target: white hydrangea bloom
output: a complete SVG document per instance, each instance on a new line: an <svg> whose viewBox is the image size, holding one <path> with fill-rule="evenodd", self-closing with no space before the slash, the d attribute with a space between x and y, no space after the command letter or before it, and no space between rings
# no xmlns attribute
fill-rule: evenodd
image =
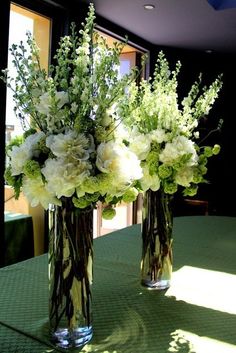
<svg viewBox="0 0 236 353"><path fill-rule="evenodd" d="M12 150L8 152L8 154L11 160L11 174L14 176L21 174L23 170L23 167L27 160L31 159L32 155L32 151L28 149L28 148L23 142L23 144L18 147L19 146L13 146Z"/></svg>
<svg viewBox="0 0 236 353"><path fill-rule="evenodd" d="M51 135L47 137L46 142L47 147L50 148L54 155L58 157L63 158L69 157L78 160L88 160L90 152L94 150L94 143L91 135L89 140L84 134L79 134L75 131L70 130L64 134L61 133L56 135Z"/></svg>
<svg viewBox="0 0 236 353"><path fill-rule="evenodd" d="M12 150L9 151L8 154L11 160L11 164L12 174L13 176L21 174L23 172L23 168L27 160L33 159L31 158L33 157L37 157L39 154L39 149L38 151L37 146L38 142L46 135L42 132L40 132L31 135L27 137L25 141L19 146L13 146Z"/></svg>
<svg viewBox="0 0 236 353"><path fill-rule="evenodd" d="M46 160L44 169L42 167L42 173L45 177L47 182L46 189L56 194L57 198L63 197L61 196L71 197L75 191L76 188L83 182L86 177L90 175L90 169L92 168L90 163L86 161L77 161L76 163L72 163L69 161L62 158L56 159L50 159Z"/></svg>
<svg viewBox="0 0 236 353"><path fill-rule="evenodd" d="M106 143L102 143L98 146L97 153L96 165L99 170L104 173L110 173L115 176L114 183L129 183L142 177L142 169L140 165L140 161L135 154L127 147L123 144L118 143L116 142L110 141Z"/></svg>
<svg viewBox="0 0 236 353"><path fill-rule="evenodd" d="M40 148L38 146L39 141L45 138L45 133L41 131L42 132L37 132L31 135L30 135L26 138L24 143L28 149L32 151L32 155L35 157L38 157L40 153Z"/></svg>
<svg viewBox="0 0 236 353"><path fill-rule="evenodd" d="M177 171L175 178L176 183L184 187L189 187L191 182L193 181L194 172L193 174L193 168L191 167L186 166Z"/></svg>
<svg viewBox="0 0 236 353"><path fill-rule="evenodd" d="M194 144L195 143L188 139L184 136L178 136L171 141L173 142L167 142L164 149L163 150L160 154L160 161L168 165L173 165L177 159L185 154L191 153L192 155L190 159L187 164L189 166L196 165L198 160L198 156L195 149Z"/></svg>
<svg viewBox="0 0 236 353"><path fill-rule="evenodd" d="M34 207L40 204L45 208L43 209L48 209L50 203L61 206L61 201L57 199L54 193L45 188L45 186L41 178L42 177L34 178L30 178L24 177L23 180L22 187L22 191L29 201L32 207Z"/></svg>

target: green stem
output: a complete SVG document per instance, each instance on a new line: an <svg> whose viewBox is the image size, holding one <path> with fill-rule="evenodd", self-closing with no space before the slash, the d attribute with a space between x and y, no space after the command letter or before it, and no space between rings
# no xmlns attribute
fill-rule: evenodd
<svg viewBox="0 0 236 353"><path fill-rule="evenodd" d="M64 199L62 207L54 206L54 211L49 211L50 218L49 223L50 228L49 231L50 240L49 253L50 275L50 323L52 330L56 330L64 325L69 329L76 329L82 321L84 326L90 326L91 322L91 285L88 270L88 264L89 258L93 253L93 234L92 229L93 221L93 210L92 206L84 210L75 209L70 199Z"/></svg>

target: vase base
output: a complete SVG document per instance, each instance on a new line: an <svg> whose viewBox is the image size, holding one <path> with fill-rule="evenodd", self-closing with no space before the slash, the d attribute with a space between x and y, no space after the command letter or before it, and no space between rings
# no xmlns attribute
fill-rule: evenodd
<svg viewBox="0 0 236 353"><path fill-rule="evenodd" d="M66 328L59 329L55 332L53 332L52 336L52 340L55 345L61 348L71 348L80 347L86 344L91 340L93 333L92 325L88 327L84 327L72 330L70 330Z"/></svg>
<svg viewBox="0 0 236 353"><path fill-rule="evenodd" d="M160 280L152 281L148 279L143 279L141 282L142 285L149 288L150 289L162 290L166 289L170 287L170 280Z"/></svg>

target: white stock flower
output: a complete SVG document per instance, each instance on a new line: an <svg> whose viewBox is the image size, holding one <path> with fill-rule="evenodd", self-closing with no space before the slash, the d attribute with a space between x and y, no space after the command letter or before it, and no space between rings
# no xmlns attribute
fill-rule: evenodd
<svg viewBox="0 0 236 353"><path fill-rule="evenodd" d="M130 135L130 131L128 127L123 124L121 123L123 122L119 123L116 127L114 131L115 140L118 142L118 141L123 142L121 141L125 140L129 141Z"/></svg>
<svg viewBox="0 0 236 353"><path fill-rule="evenodd" d="M24 177L23 179L22 188L23 194L26 196L30 203L33 208L39 204L41 204L42 205L44 209L48 209L49 204L52 203L60 206L62 204L61 203L52 192L46 189L41 178L41 177L34 178L30 178Z"/></svg>
<svg viewBox="0 0 236 353"><path fill-rule="evenodd" d="M76 112L78 108L78 104L75 102L74 101L71 105L71 109L72 113L76 113Z"/></svg>
<svg viewBox="0 0 236 353"><path fill-rule="evenodd" d="M187 154L191 153L192 155L190 159L187 164L189 166L196 165L198 160L198 157L196 151L194 147L194 144L195 143L183 136L178 136L171 141L173 142L167 142L164 149L160 154L160 161L168 165L173 165L177 159L185 154Z"/></svg>
<svg viewBox="0 0 236 353"><path fill-rule="evenodd" d="M135 154L129 150L129 148L122 144L111 141L106 143L102 143L98 146L97 153L96 165L99 170L104 173L108 173L114 175L114 183L129 183L142 177L142 169L140 165L140 162Z"/></svg>
<svg viewBox="0 0 236 353"><path fill-rule="evenodd" d="M40 102L36 106L36 110L40 113L47 115L49 114L51 106L54 105L53 102L53 100L50 94L46 92L47 93L45 93L39 97ZM55 93L55 100L57 103L56 105L58 109L62 108L64 104L68 103L69 99L68 94L69 93L62 91Z"/></svg>

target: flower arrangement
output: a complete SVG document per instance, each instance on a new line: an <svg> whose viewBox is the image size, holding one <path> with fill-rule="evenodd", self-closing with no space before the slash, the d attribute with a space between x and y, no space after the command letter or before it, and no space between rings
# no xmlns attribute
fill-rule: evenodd
<svg viewBox="0 0 236 353"><path fill-rule="evenodd" d="M139 159L121 139L115 139L116 117L113 107L115 102L125 94L125 89L137 75L137 69L133 69L131 73L120 78L118 70L119 58L124 45L116 42L112 48L108 47L105 39L94 30L95 11L93 5L90 5L88 15L77 36L75 25L71 25L71 34L61 38L57 52L54 58L55 64L50 67L49 75L40 67L39 58L39 50L31 35L27 33L27 41L29 52L22 42L18 45L14 44L10 50L17 73L16 78L11 78L6 69L2 78L14 92L15 112L21 121L25 132L22 138L13 139L7 147L7 155L10 160L5 172L5 178L8 184L14 188L17 199L21 189L33 206L40 204L47 210L50 204L61 205L63 198L70 198L76 208L85 208L91 204L95 205L98 200L110 206L122 200L131 201L135 199L138 193L135 187L135 180L140 179L142 172ZM106 207L103 216L110 218L115 214L112 207Z"/></svg>
<svg viewBox="0 0 236 353"><path fill-rule="evenodd" d="M114 108L117 100L121 99L130 83L136 78L138 72L136 68L121 78L119 74L119 58L125 43L116 43L110 48L104 39L94 30L95 10L91 3L87 17L78 36L75 25L71 25L71 34L61 38L54 60L55 64L50 67L49 74L39 66L39 50L31 34L27 35L27 47L22 42L18 45L13 45L10 50L17 73L15 78L9 77L9 73L6 69L2 78L13 91L16 114L20 120L25 131L23 136L13 139L7 147L8 164L5 173L6 182L14 188L16 199L22 190L33 207L39 204L48 210L49 266L49 325L53 342L63 348L83 345L92 338L91 302L91 286L93 278L93 211L98 201L104 203L102 218L111 219L115 213L114 205L120 201L131 202L138 196L137 182L142 176L141 162L136 155L121 139L117 139L115 132L118 122Z"/></svg>
<svg viewBox="0 0 236 353"><path fill-rule="evenodd" d="M153 78L141 80L139 84L132 82L129 88L128 95L121 97L117 105L117 110L121 120L119 128L116 133L137 156L141 161L143 176L139 181L140 190L143 191L142 228L141 282L143 286L160 290L168 288L171 282L173 259L173 215L172 202L177 191L181 190L184 196L193 196L197 193L199 184L207 182L205 177L207 172L207 162L210 157L219 153L220 145L206 146L202 143L206 141L207 135L201 136L199 132L201 118L207 115L216 99L222 86L221 74L218 76L212 84L201 89L201 79L193 84L187 96L180 102L177 89L178 82L177 78L181 67L180 61L176 64L175 69L171 72L169 64L163 52L159 52Z"/></svg>
<svg viewBox="0 0 236 353"><path fill-rule="evenodd" d="M220 74L212 84L201 89L201 74L198 81L193 84L187 96L180 103L178 100L177 79L182 64L178 61L175 68L171 73L168 61L161 50L157 58L153 79L141 80L140 85L133 81L129 87L129 94L121 98L117 107L122 123L119 128L118 133L130 148L138 157L141 161L143 176L140 180L140 186L143 191L151 190L156 191L161 188L166 194L174 194L181 187L184 196L194 196L197 192L199 183L207 182L206 178L208 158L219 153L220 145L206 146L202 144L206 137L201 139L198 129L201 118L207 115L215 101L222 86L222 78ZM222 123L221 119L217 130Z"/></svg>

